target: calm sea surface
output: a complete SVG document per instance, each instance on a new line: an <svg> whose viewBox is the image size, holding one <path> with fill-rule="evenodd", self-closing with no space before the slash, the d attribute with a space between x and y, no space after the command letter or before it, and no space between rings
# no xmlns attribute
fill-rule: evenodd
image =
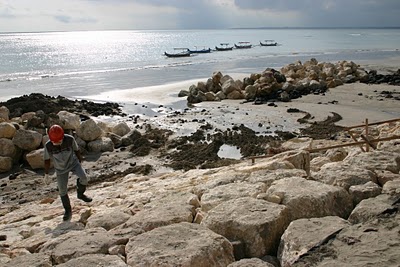
<svg viewBox="0 0 400 267"><path fill-rule="evenodd" d="M304 61L313 57L321 61L360 60L378 60L400 56L400 29L243 29L233 30L154 31L99 31L77 32L25 33L8 33L0 34L0 100L3 101L11 97L36 92L54 96L59 95L78 98L110 91L140 88L160 85L194 79L204 79L210 77L213 71L220 70L223 74L260 72L268 67L278 68L298 60ZM213 49L221 43L228 43L232 45L241 41L251 42L255 46L251 49L229 51L195 55L188 58L166 58L163 51L172 52L174 47L185 47L193 49L197 46L205 46ZM258 42L271 38L280 44L276 47L261 47Z"/></svg>

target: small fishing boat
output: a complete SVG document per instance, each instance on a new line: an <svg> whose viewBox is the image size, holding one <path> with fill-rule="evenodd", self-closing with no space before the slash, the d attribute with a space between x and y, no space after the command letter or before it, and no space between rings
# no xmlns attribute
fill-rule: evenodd
<svg viewBox="0 0 400 267"><path fill-rule="evenodd" d="M175 48L173 49L181 52L171 53L164 52L165 56L170 57L187 57L191 56L191 54L188 48Z"/></svg>
<svg viewBox="0 0 400 267"><path fill-rule="evenodd" d="M230 44L228 43L223 43L219 44L221 45L220 47L216 46L215 49L218 51L228 51L233 49L233 47L228 45Z"/></svg>
<svg viewBox="0 0 400 267"><path fill-rule="evenodd" d="M205 46L201 47L195 46L195 49L193 50L188 49L189 52L193 54L198 53L209 53L211 52L211 48L206 48Z"/></svg>
<svg viewBox="0 0 400 267"><path fill-rule="evenodd" d="M252 48L252 44L251 44L248 42L239 42L237 46L237 44L234 44L236 49L245 49Z"/></svg>
<svg viewBox="0 0 400 267"><path fill-rule="evenodd" d="M265 40L264 43L260 41L260 45L263 46L277 46L277 42L276 42L273 40Z"/></svg>

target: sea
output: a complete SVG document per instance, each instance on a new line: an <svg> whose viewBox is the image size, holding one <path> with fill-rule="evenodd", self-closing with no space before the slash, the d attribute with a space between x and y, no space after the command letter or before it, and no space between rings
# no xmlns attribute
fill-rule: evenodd
<svg viewBox="0 0 400 267"><path fill-rule="evenodd" d="M359 28L324 29L316 28L278 28L276 29L241 29L207 30L96 31L52 32L9 33L0 33L0 102L14 97L34 93L40 93L52 96L62 96L74 99L96 99L96 95L108 93L108 101L113 101L113 92L128 90L131 92L129 99L119 101L135 102L135 92L151 94L153 89L190 80L205 80L211 76L214 71L220 71L226 75L259 73L268 68L278 69L285 65L299 60L303 62L312 58L322 61L335 62L345 60L357 62L364 61L383 60L400 57L400 28L379 29ZM176 48L194 48L209 47L214 51L206 54L197 54L190 57L178 58L167 58L163 52L173 53ZM215 51L215 47L227 42L232 46L240 42L248 42L254 46L250 49L234 49L230 51ZM274 40L279 45L271 47L259 46L266 40ZM172 96L179 92L170 92Z"/></svg>

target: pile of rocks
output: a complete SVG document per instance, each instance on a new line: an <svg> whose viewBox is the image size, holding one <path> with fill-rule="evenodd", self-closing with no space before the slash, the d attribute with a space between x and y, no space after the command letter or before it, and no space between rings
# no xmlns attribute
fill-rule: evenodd
<svg viewBox="0 0 400 267"><path fill-rule="evenodd" d="M191 85L188 91L182 90L178 96L187 96L188 103L197 103L205 101L219 101L225 99L245 99L249 101L255 101L259 103L272 100L286 102L310 93L318 94L323 93L329 88L333 88L343 84L359 81L367 82L369 78L368 73L358 65L353 62L341 61L335 64L327 62L319 62L314 58L302 64L300 61L285 66L278 71L269 68L259 74L252 74L242 80L235 80L228 75L224 75L220 72L213 73L212 77L208 79L206 83L200 82L196 85Z"/></svg>
<svg viewBox="0 0 400 267"><path fill-rule="evenodd" d="M385 74L378 74L376 70L372 70L368 72L368 76L367 79L363 79L361 82L367 83L370 84L377 84L386 83L390 85L400 85L400 69L398 69L395 73L391 74L383 75Z"/></svg>
<svg viewBox="0 0 400 267"><path fill-rule="evenodd" d="M71 198L74 204L72 221L61 223L63 211L59 200L48 198L15 206L5 210L4 206L0 206L0 265L16 267L23 266L166 266L258 266L262 267L295 266L397 266L400 261L400 212L400 143L396 140L378 144L378 149L367 153L360 153L360 147L332 149L326 152L310 153L303 149L317 142L307 138L297 138L283 144L289 150L269 158L257 159L253 165L248 161L212 170L197 169L186 172L172 172L146 176L128 174L115 181L108 181L89 187L90 193L96 196L91 204L78 202L72 193ZM400 134L400 124L390 126L386 124L371 131L381 137ZM330 141L319 141L324 146Z"/></svg>
<svg viewBox="0 0 400 267"><path fill-rule="evenodd" d="M9 118L9 111L7 107L2 106L0 109L0 118L2 122L0 124L0 172L7 172L11 170L14 163L20 163L26 160L32 169L38 169L43 168L43 155L44 151L43 146L48 140L46 130L50 125L57 124L61 125L67 133L75 135L77 143L83 151L100 152L113 151L115 147L128 146L141 135L138 131L130 129L126 122L121 122L112 126L101 122L97 122L92 119L88 119L81 121L81 116L65 111L61 111L56 114L52 113L46 114L41 110L34 112L23 113L20 117Z"/></svg>

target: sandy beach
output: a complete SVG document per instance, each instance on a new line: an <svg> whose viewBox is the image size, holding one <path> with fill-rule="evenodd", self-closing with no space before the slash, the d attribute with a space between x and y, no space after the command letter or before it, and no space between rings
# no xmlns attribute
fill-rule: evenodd
<svg viewBox="0 0 400 267"><path fill-rule="evenodd" d="M334 112L342 116L342 120L335 124L342 126L349 126L362 123L367 119L371 122L400 118L400 105L398 100L387 98L380 92L385 91L400 93L399 87L385 84L370 85L357 82L340 86L330 89L324 94L316 95L310 94L288 102L277 102L275 106L259 105L241 100L225 100L217 102L203 102L193 105L189 108L185 97L178 98L178 93L182 90L188 90L190 86L201 81L205 83L208 78L183 81L178 83L142 88L135 88L128 90L113 91L94 96L90 96L86 98L97 101L114 101L122 104L124 112L137 114L158 127L172 130L178 135L190 134L196 130L197 122L204 120L210 123L216 128L224 130L236 124L243 124L261 134L269 134L277 130L293 132L305 126L296 121L305 113L287 113L288 108L295 108L312 115L311 121L322 121ZM364 62L360 66L367 70L376 70L380 73L394 73L400 64L400 58L394 58L387 61L372 61ZM251 74L244 73L228 73L232 78L241 80ZM184 119L186 123L178 123L179 119Z"/></svg>

